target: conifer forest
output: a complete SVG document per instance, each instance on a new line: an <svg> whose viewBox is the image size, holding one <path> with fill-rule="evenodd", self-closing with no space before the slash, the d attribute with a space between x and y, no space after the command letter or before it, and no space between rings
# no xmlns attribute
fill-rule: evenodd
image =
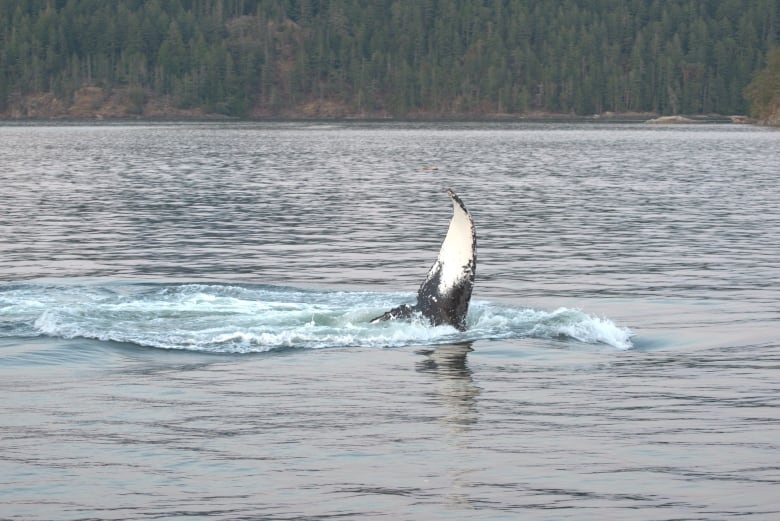
<svg viewBox="0 0 780 521"><path fill-rule="evenodd" d="M332 116L441 117L541 114L585 115L635 112L665 114L744 114L764 110L780 99L779 71L770 71L772 51L780 44L780 0L223 0L0 0L0 115L21 114L31 99L43 96L57 106L70 107L84 88L93 88L103 96L95 101L95 107L114 96L128 115L141 115L152 100L164 100L174 110L242 117Z"/></svg>

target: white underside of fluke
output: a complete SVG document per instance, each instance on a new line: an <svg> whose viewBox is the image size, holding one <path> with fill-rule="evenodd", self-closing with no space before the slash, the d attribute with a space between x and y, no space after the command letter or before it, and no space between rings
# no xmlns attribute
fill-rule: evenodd
<svg viewBox="0 0 780 521"><path fill-rule="evenodd" d="M473 264L474 252L473 223L467 212L453 198L453 214L446 237L443 242L436 262L429 273L429 278L437 269L441 269L438 290L438 294L447 294L454 288L463 284L464 280L472 277L471 268Z"/></svg>

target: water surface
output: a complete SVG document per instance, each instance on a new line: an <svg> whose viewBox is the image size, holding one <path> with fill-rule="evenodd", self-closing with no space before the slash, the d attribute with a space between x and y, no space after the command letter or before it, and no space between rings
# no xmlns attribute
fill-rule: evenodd
<svg viewBox="0 0 780 521"><path fill-rule="evenodd" d="M774 519L780 512L779 322L780 238L780 133L737 125L651 126L624 124L193 124L0 126L0 517L28 519L250 518L529 519ZM466 333L421 322L370 325L366 321L400 302L409 302L438 251L450 214L447 187L456 190L471 210L478 232L477 281Z"/></svg>

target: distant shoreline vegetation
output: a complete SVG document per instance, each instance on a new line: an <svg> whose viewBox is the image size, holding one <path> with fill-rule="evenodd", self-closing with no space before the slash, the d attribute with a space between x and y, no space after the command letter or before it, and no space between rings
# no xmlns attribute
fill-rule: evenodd
<svg viewBox="0 0 780 521"><path fill-rule="evenodd" d="M695 121L727 118L713 115L751 114L759 123L780 124L780 55L776 50L780 33L780 0L647 2L607 0L590 2L511 0L472 0L395 2L390 0L281 0L247 1L163 0L106 2L98 0L0 0L0 119L214 119L404 119L408 120L645 119L682 114Z"/></svg>
<svg viewBox="0 0 780 521"><path fill-rule="evenodd" d="M383 112L353 114L348 112L346 107L341 110L318 110L307 107L302 110L286 110L279 113L249 116L207 112L201 108L179 109L167 98L158 99L146 95L141 110L136 110L128 100L128 93L122 89L114 89L110 95L99 87L84 87L74 94L74 103L66 105L48 93L30 96L22 100L14 100L19 105L9 114L0 114L0 122L27 121L73 122L194 121L360 121L369 122L391 121L426 122L643 122L652 123L747 123L756 121L742 115L702 114L665 116L650 112L634 112L591 114L556 113L537 111L525 113L502 114L488 113L432 113L419 111L412 113L394 115Z"/></svg>
<svg viewBox="0 0 780 521"><path fill-rule="evenodd" d="M751 102L751 115L761 124L775 126L780 126L780 48L776 48L768 54L766 67L755 74L752 81L745 89L745 95Z"/></svg>

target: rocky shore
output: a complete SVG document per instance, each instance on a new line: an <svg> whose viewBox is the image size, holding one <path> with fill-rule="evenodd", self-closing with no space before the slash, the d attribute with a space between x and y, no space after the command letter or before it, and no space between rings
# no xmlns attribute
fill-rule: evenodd
<svg viewBox="0 0 780 521"><path fill-rule="evenodd" d="M183 108L177 105L171 97L153 97L140 88L126 88L106 89L95 86L86 86L76 90L71 99L61 99L50 93L10 96L5 110L0 111L0 120L64 120L183 119L234 119L222 114L208 111L201 107ZM417 120L473 120L496 121L531 120L592 121L624 121L645 122L651 124L681 124L715 122L754 123L745 115L726 116L715 114L690 116L672 115L662 116L648 112L604 113L587 116L533 111L525 113L441 113L420 110L401 115L392 115L384 111L356 112L344 103L327 100L314 100L301 103L295 107L276 112L262 107L257 107L250 111L248 119L323 120L353 119L360 120L402 119ZM773 116L756 123L771 125L780 125L780 106Z"/></svg>

